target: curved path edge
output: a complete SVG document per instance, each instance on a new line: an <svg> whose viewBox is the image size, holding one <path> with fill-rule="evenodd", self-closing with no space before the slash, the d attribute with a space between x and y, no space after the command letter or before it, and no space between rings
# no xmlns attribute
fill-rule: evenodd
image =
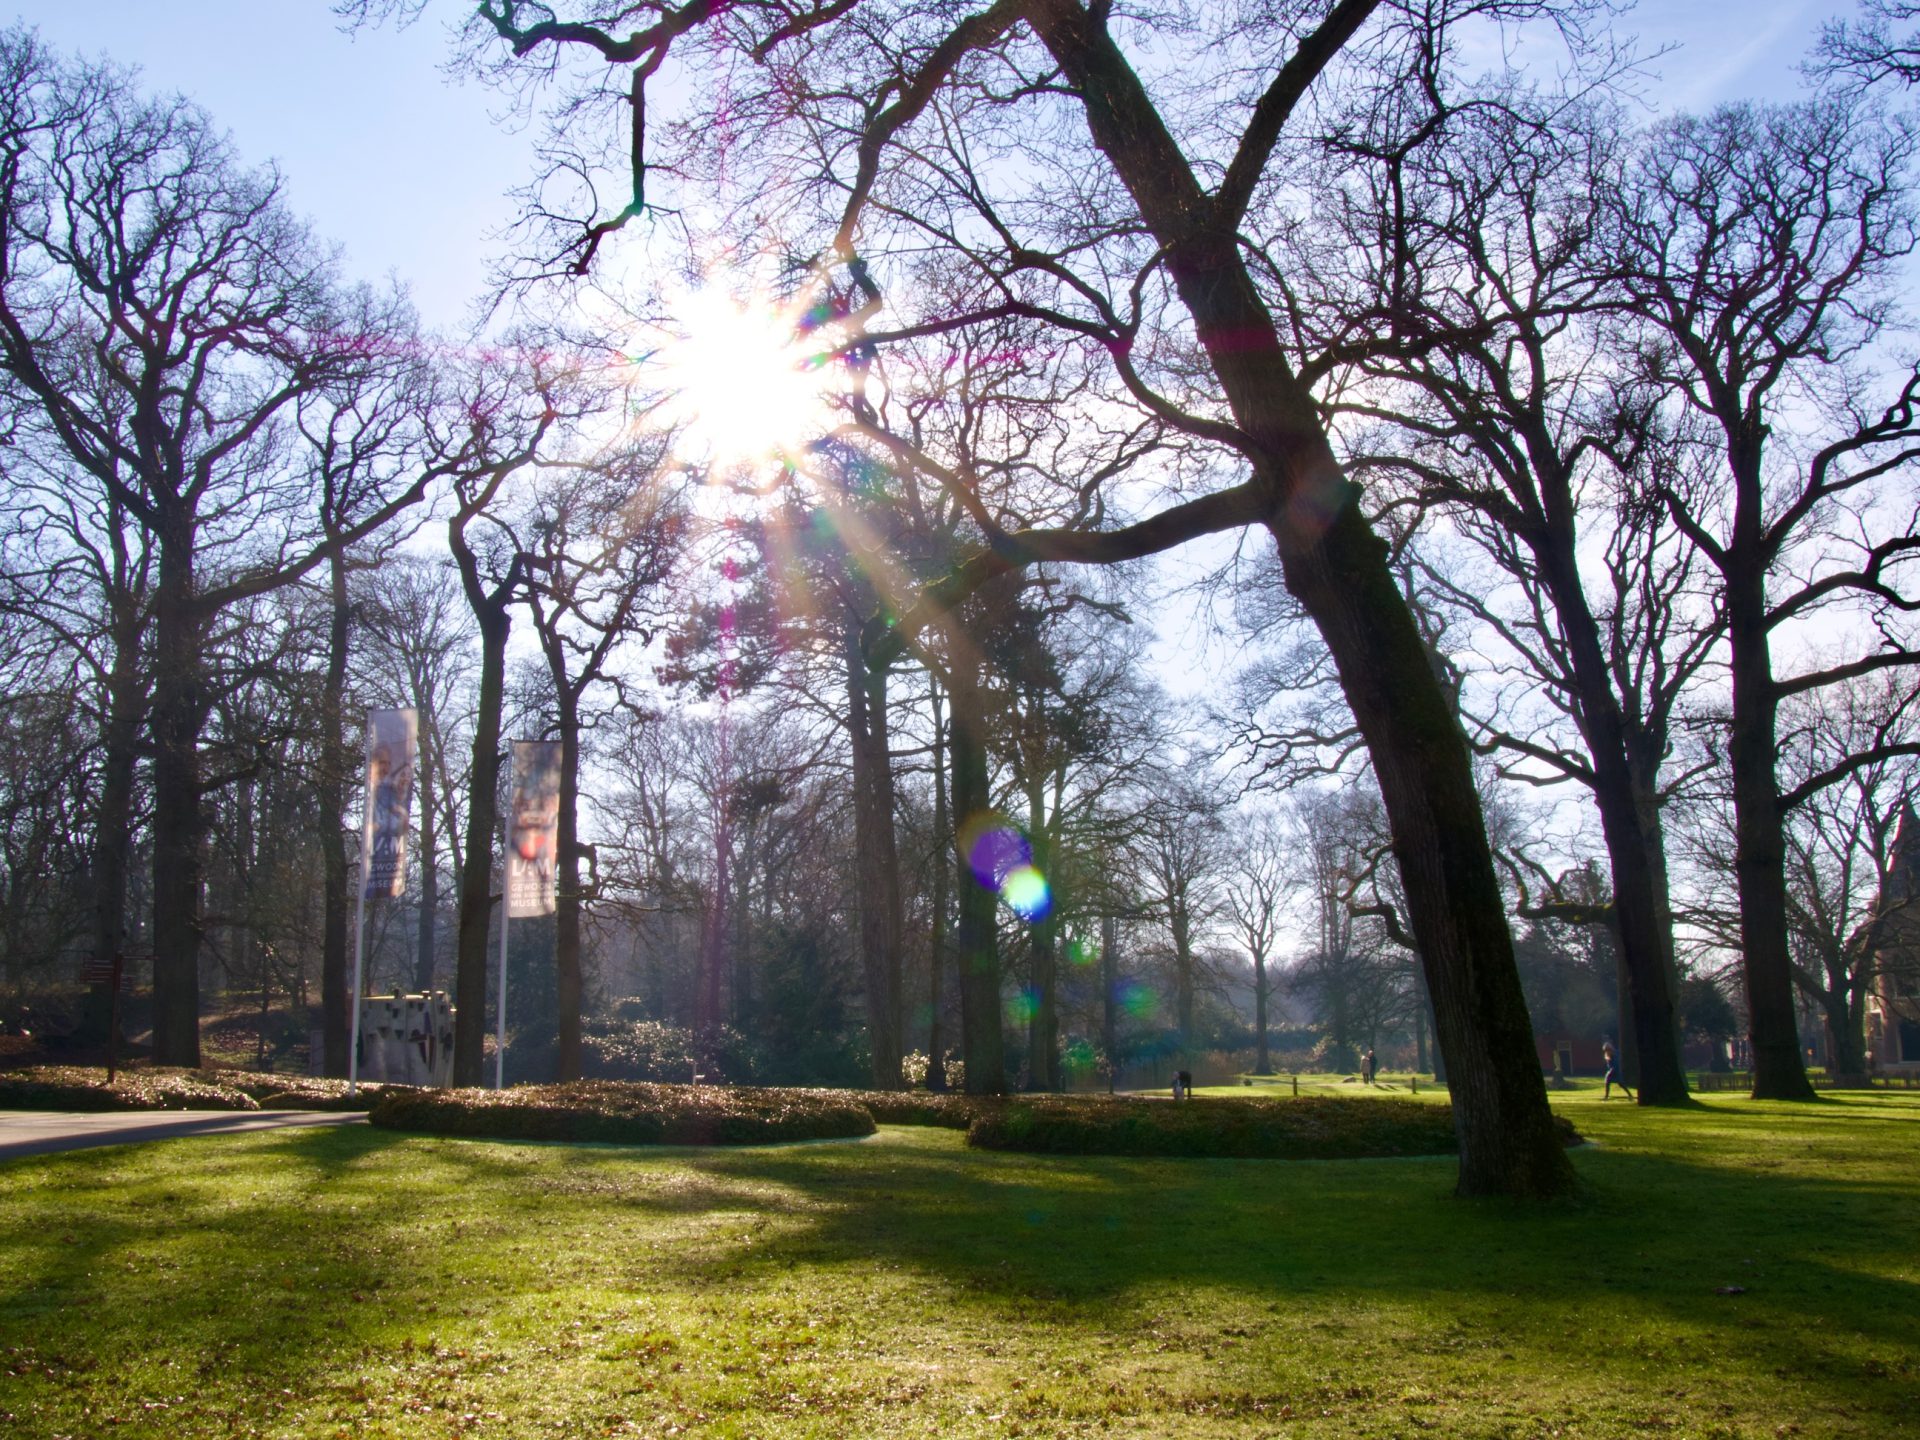
<svg viewBox="0 0 1920 1440"><path fill-rule="evenodd" d="M0 1162L11 1159L88 1148L195 1135L251 1132L297 1126L366 1123L364 1113L287 1110L238 1111L70 1112L0 1110Z"/></svg>

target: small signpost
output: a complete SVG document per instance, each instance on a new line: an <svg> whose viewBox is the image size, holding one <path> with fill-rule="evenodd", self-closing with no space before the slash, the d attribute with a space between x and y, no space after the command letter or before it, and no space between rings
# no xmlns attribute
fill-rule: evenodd
<svg viewBox="0 0 1920 1440"><path fill-rule="evenodd" d="M91 958L82 963L81 982L90 985L105 985L109 987L110 1005L107 1044L107 1081L110 1088L115 1082L117 1067L117 1046L120 1028L120 997L126 981L123 954L116 950L109 960Z"/></svg>

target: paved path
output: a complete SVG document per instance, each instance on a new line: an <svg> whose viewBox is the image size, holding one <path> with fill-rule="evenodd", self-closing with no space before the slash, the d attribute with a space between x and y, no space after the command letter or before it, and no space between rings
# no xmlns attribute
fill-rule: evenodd
<svg viewBox="0 0 1920 1440"><path fill-rule="evenodd" d="M86 1113L0 1110L0 1160L69 1150L199 1134L246 1132L294 1126L366 1123L364 1113L269 1110L249 1112L118 1112Z"/></svg>

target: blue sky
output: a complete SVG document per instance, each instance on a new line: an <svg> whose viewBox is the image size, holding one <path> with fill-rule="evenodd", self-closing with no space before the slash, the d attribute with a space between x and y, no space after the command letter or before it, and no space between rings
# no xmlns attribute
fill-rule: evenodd
<svg viewBox="0 0 1920 1440"><path fill-rule="evenodd" d="M512 217L506 191L531 171L527 142L494 122L502 102L475 85L455 85L439 69L449 50L444 26L466 7L441 0L418 25L347 36L337 30L328 0L15 0L0 0L0 16L10 11L58 47L139 64L152 87L183 91L205 105L249 159L276 158L287 174L292 202L327 236L345 244L351 272L370 278L393 272L408 282L430 323L454 324L483 284L487 239ZM1834 0L1644 0L1619 26L1641 36L1643 51L1677 47L1654 66L1661 78L1647 92L1662 108L1698 108L1729 98L1784 98L1798 87L1797 66L1824 20L1852 9Z"/></svg>

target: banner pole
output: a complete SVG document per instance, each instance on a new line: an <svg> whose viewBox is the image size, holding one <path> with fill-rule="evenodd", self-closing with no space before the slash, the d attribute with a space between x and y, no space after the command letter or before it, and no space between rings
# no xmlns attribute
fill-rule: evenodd
<svg viewBox="0 0 1920 1440"><path fill-rule="evenodd" d="M364 920L366 896L365 874L367 839L363 825L362 861L357 881L353 982L349 1000L349 1019L350 1095L356 1095L362 1023L361 996L363 976Z"/></svg>
<svg viewBox="0 0 1920 1440"><path fill-rule="evenodd" d="M507 872L509 867L503 854L498 995L497 1012L496 1058L495 1090L504 1090L504 1057L506 1045L507 967L508 947L508 925L511 912L509 878Z"/></svg>

